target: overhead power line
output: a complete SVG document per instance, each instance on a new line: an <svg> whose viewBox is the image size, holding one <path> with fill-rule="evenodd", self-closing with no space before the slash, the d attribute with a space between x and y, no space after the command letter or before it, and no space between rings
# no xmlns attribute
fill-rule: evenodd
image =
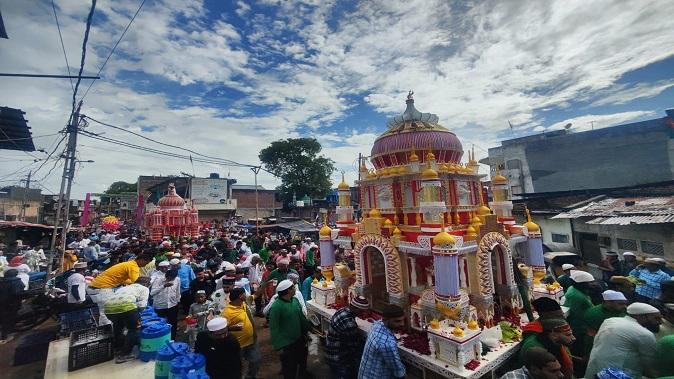
<svg viewBox="0 0 674 379"><path fill-rule="evenodd" d="M90 132L82 131L82 135L90 138L126 147L170 157L196 161L198 162L215 164L224 166L243 167L255 167L253 166L231 161L225 161L217 159L208 159L192 157L188 155L184 155L142 146L123 141L101 136Z"/></svg>
<svg viewBox="0 0 674 379"><path fill-rule="evenodd" d="M53 133L51 134L50 134L35 136L26 137L9 139L0 139L0 142L11 142L15 141L33 139L47 137L57 135L60 133Z"/></svg>
<svg viewBox="0 0 674 379"><path fill-rule="evenodd" d="M101 67L100 67L96 76L99 76L102 71L115 51L117 47L127 32L137 16L141 10L146 1L147 0L143 0L135 13L132 17L122 33L112 48ZM87 89L81 99L82 101L86 97L89 91L95 82L95 80L89 84Z"/></svg>
<svg viewBox="0 0 674 379"><path fill-rule="evenodd" d="M251 167L255 167L257 166L237 162L227 159L206 155L184 147L170 144L159 141L145 136L139 133L134 132L125 128L107 123L94 119L88 116L84 115L85 118L99 124L118 130L131 134L144 139L161 145L178 149L183 150L195 155L210 159L213 159L230 163L234 166Z"/></svg>
<svg viewBox="0 0 674 379"><path fill-rule="evenodd" d="M55 21L58 31L60 42L64 56L65 61L69 77L70 76L72 75L70 69L66 51L65 48L59 22L57 15L56 8L54 2L54 0L52 0L51 3L55 20ZM73 92L75 92L75 90L72 78L70 78L70 82Z"/></svg>
<svg viewBox="0 0 674 379"><path fill-rule="evenodd" d="M97 0L92 0L92 4L87 18L84 37L82 45L82 51L79 71L77 80L73 91L72 104L72 109L71 114L75 114L76 102L76 97L79 86L82 78L81 77L84 69L86 54L86 47L88 40L94 12L95 10ZM77 120L74 121L77 122Z"/></svg>

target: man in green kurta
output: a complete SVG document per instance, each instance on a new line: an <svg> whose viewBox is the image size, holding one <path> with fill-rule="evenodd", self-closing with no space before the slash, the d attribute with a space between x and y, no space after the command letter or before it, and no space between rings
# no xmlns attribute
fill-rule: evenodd
<svg viewBox="0 0 674 379"><path fill-rule="evenodd" d="M584 318L585 312L593 306L593 304L589 295L591 287L595 280L592 275L584 271L572 270L570 276L574 283L565 293L565 301L563 305L569 308L569 313L567 318L568 322L571 327L576 340L571 349L575 356L582 356L584 352L584 345L585 327Z"/></svg>
<svg viewBox="0 0 674 379"><path fill-rule="evenodd" d="M625 296L621 292L610 290L602 292L603 303L598 305L593 306L585 312L584 317L586 334L584 338L585 350L584 356L588 357L593 345L594 337L599 329L604 320L613 317L624 317L626 314L626 310L628 302Z"/></svg>
<svg viewBox="0 0 674 379"><path fill-rule="evenodd" d="M562 267L563 273L557 277L557 282L561 285L565 292L569 288L573 283L570 277L570 271L576 268L573 264L566 263L562 265Z"/></svg>
<svg viewBox="0 0 674 379"><path fill-rule="evenodd" d="M308 333L311 325L304 315L298 300L294 297L295 293L295 286L290 280L282 280L277 287L278 299L273 304L269 312L269 320L271 336L271 341L273 348L280 351L280 356L282 367L282 371L284 378L289 378L304 377L306 370L308 351Z"/></svg>

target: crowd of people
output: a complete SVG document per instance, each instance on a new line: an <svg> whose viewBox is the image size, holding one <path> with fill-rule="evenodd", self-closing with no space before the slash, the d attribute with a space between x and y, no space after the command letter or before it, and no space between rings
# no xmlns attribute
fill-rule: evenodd
<svg viewBox="0 0 674 379"><path fill-rule="evenodd" d="M311 239L266 233L252 234L243 229L228 226L204 228L199 238L166 237L154 243L137 232L103 232L70 236L62 259L64 273L61 277L70 310L97 305L99 325L113 324L117 363L135 359L140 313L148 304L171 325L171 339L186 341L193 350L206 356L206 373L212 378L242 378L258 378L262 358L257 337L260 323L270 331L270 344L279 354L283 378L308 378L307 361L311 325L307 318L306 301L311 300L311 283L322 280L319 248ZM582 377L591 378L631 378L673 376L674 371L674 283L661 258L640 259L629 251L620 255L608 252L600 267L604 277L597 279L578 264L563 264L561 275L548 279L558 281L565 290L565 299L562 305L553 299L541 298L531 302L538 317L523 325L523 337L517 359L521 367L504 375L506 379L525 378L544 379ZM324 360L335 378L405 378L407 372L398 352L397 332L404 332L406 316L402 308L387 304L366 335L361 333L355 319L369 313L370 305L365 297L355 296L331 318L325 341ZM30 254L3 254L4 276L0 282L0 295L2 302L2 340L9 340L12 318L5 316L20 304L20 293L28 287L21 275L29 273L41 261L42 249L32 249ZM353 266L341 251L336 260Z"/></svg>
<svg viewBox="0 0 674 379"><path fill-rule="evenodd" d="M660 258L645 258L641 263L633 252L622 253L622 260L616 252L608 252L599 267L603 275L601 279L597 279L590 273L573 264L567 263L562 265L562 274L555 278L565 290L565 299L562 305L550 298L540 298L531 302L539 317L523 326L523 339L518 358L523 367L505 375L504 379L528 378L543 379L580 377L591 378L630 378L674 376L674 281L666 267L665 260Z"/></svg>

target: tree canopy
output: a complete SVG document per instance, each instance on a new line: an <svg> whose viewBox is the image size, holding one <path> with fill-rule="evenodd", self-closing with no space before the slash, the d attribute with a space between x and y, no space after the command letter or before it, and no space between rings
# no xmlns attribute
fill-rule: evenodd
<svg viewBox="0 0 674 379"><path fill-rule="evenodd" d="M132 192L137 192L137 183L130 183L122 181L117 181L112 183L104 193L112 195L114 194L118 194ZM109 197L101 196L101 204L109 204L111 198Z"/></svg>
<svg viewBox="0 0 674 379"><path fill-rule="evenodd" d="M137 192L137 183L130 183L122 181L118 181L112 183L104 193L109 194L118 194L128 192Z"/></svg>
<svg viewBox="0 0 674 379"><path fill-rule="evenodd" d="M323 148L315 138L291 138L272 142L271 145L260 151L259 158L266 170L281 178L282 184L278 188L285 205L291 201L294 194L298 200L307 195L311 198L322 198L328 194L332 188L330 177L335 170L334 161L319 154Z"/></svg>

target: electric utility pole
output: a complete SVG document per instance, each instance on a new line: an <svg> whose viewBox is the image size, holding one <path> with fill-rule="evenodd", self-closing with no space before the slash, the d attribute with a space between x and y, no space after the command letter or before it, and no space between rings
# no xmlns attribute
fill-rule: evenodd
<svg viewBox="0 0 674 379"><path fill-rule="evenodd" d="M83 101L80 101L72 115L69 126L67 126L68 140L67 148L64 157L65 158L62 178L57 205L56 216L54 222L54 229L50 246L52 252L57 248L56 241L59 225L61 228L61 241L59 245L61 249L61 255L65 251L66 233L69 223L68 219L69 215L70 201L70 196L76 161L76 153L77 137L80 119L80 109ZM53 261L53 256L50 260L48 272L51 272L51 264ZM63 221L60 219L64 214Z"/></svg>
<svg viewBox="0 0 674 379"><path fill-rule="evenodd" d="M26 198L29 187L30 189L30 184L32 171L29 171L29 172L26 179L25 180L26 183L24 191L23 191L21 208L20 213L20 221L25 221L26 207ZM23 178L22 181L24 181Z"/></svg>

